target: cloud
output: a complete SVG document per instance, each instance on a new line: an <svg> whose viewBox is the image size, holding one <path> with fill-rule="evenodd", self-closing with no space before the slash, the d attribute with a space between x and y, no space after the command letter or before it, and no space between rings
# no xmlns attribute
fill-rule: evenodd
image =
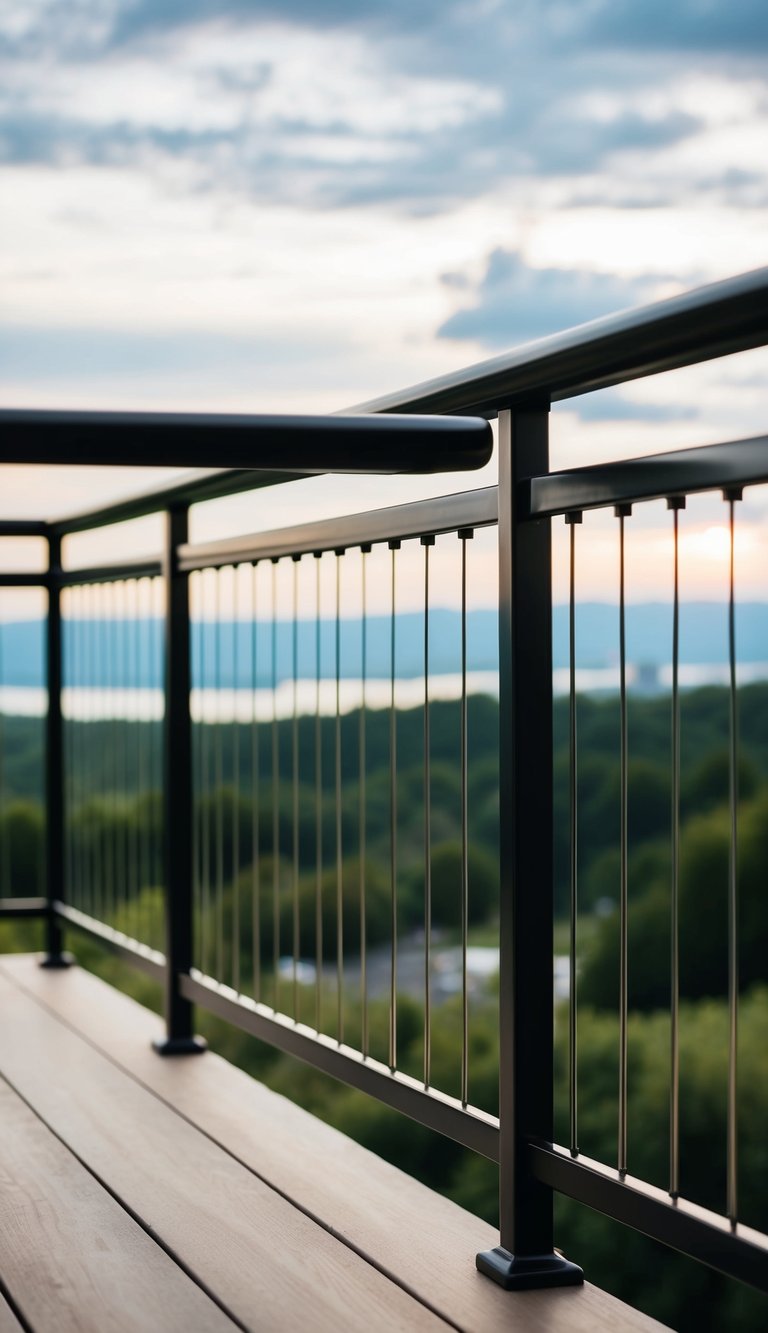
<svg viewBox="0 0 768 1333"><path fill-rule="evenodd" d="M25 0L16 10L9 5L0 16L0 54L28 58L48 54L61 58L98 58L129 48L154 48L178 39L191 29L227 25L235 29L277 23L318 31L371 29L381 34L418 33L448 19L454 6L446 0L421 0L417 5L408 0L79 0L64 6L57 0Z"/></svg>
<svg viewBox="0 0 768 1333"><path fill-rule="evenodd" d="M130 101L131 78L124 77L125 102L111 89L111 106L81 98L80 107L55 80L46 92L48 106L0 106L0 158L11 163L134 165L161 172L163 162L184 161L193 171L197 188L218 188L325 208L397 202L414 212L446 208L463 199L479 197L503 181L540 176L572 176L595 172L617 150L638 152L678 142L700 129L696 118L681 112L646 117L632 110L598 122L583 114L566 115L562 106L522 107L519 92L512 100L467 81L390 77L385 69L367 68L358 51L357 68L352 61L334 86L317 86L311 99L298 93L299 70L288 72L278 60L218 66L179 79L175 102ZM205 117L209 100L216 110Z"/></svg>
<svg viewBox="0 0 768 1333"><path fill-rule="evenodd" d="M422 30L445 15L453 7L444 0L419 0L418 5L409 0L223 0L162 0L137 0L119 6L110 39L111 46L202 24L225 20L239 24L279 22L322 30L344 28L356 29L368 25L398 32Z"/></svg>
<svg viewBox="0 0 768 1333"><path fill-rule="evenodd" d="M664 50L753 56L756 52L768 50L768 6L761 0L667 0L561 0L544 0L544 14L551 31L563 41L590 47L605 47L646 51Z"/></svg>
<svg viewBox="0 0 768 1333"><path fill-rule="evenodd" d="M571 175L594 171L600 167L610 155L620 151L654 149L675 143L697 132L703 125L699 119L681 111L675 111L659 116L643 115L633 110L624 110L609 119L588 118L585 114L564 117L562 104L533 127L527 142L528 165L532 172L550 175Z"/></svg>
<svg viewBox="0 0 768 1333"><path fill-rule="evenodd" d="M130 44L147 44L199 26L225 23L240 26L277 22L317 30L365 30L400 40L429 33L429 48L443 60L461 33L466 44L490 57L501 43L514 57L513 45L536 46L551 59L565 49L573 56L580 49L609 48L613 50L695 52L749 56L768 47L768 11L763 0L649 0L633 0L520 0L512 7L486 0L306 0L83 0L63 7L58 0L27 0L18 11L9 10L4 42L18 52L45 49L113 50Z"/></svg>
<svg viewBox="0 0 768 1333"><path fill-rule="evenodd" d="M99 125L64 117L47 118L40 113L26 116L0 113L0 162L16 165L36 163L69 168L78 163L96 166L141 164L150 148L172 157L206 157L231 140L223 131L172 129L151 125L141 126L120 122Z"/></svg>
<svg viewBox="0 0 768 1333"><path fill-rule="evenodd" d="M544 178L561 181L576 205L583 199L619 208L676 202L704 167L658 176L644 164L706 133L704 114L679 103L682 80L704 50L711 67L732 70L729 61L753 62L768 24L762 0L686 0L676 6L648 0L659 22L651 22L648 6L621 0L525 0L511 7L489 0L233 0L90 0L63 7L53 0L29 0L4 27L4 43L20 57L0 77L0 156L13 163L133 167L178 190L203 190L317 209L392 205L417 217L446 211L504 188L529 191ZM739 185L709 191L752 207L763 206L760 184Z"/></svg>
<svg viewBox="0 0 768 1333"><path fill-rule="evenodd" d="M652 276L630 279L576 269L534 268L527 266L517 253L499 248L490 253L485 273L476 289L473 304L460 308L441 325L437 332L440 338L473 340L489 348L510 346L535 339L653 299L660 278ZM455 286L455 275L449 275L448 285Z"/></svg>

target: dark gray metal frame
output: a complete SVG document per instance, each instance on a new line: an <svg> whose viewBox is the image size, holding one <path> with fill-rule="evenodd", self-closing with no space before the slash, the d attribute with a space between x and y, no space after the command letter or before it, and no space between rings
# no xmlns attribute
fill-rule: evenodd
<svg viewBox="0 0 768 1333"><path fill-rule="evenodd" d="M550 1142L553 1134L553 1011L552 958L553 912L551 551L549 520L525 521L515 501L520 480L548 470L548 407L536 404L501 413L499 424L499 554L500 712L501 897L500 902L500 1246L477 1256L478 1269L508 1289L579 1284L584 1280L582 1270L554 1251L552 1193L528 1171L525 1153L533 1132Z"/></svg>
<svg viewBox="0 0 768 1333"><path fill-rule="evenodd" d="M304 447L288 460L273 444L258 453L259 475L241 466L254 461L254 419L234 424L231 454L219 447L228 420L167 422L123 419L120 448L154 437L152 462L205 462L214 450L240 466L50 524L10 521L0 525L0 534L47 536L51 555L47 575L2 575L3 586L47 586L51 610L48 646L48 900L0 905L0 914L46 916L50 961L62 962L62 925L88 931L166 982L169 1043L192 1049L191 1004L196 1003L492 1158L501 1164L501 1245L477 1263L504 1286L544 1285L580 1281L580 1271L555 1255L552 1243L552 1193L555 1189L742 1280L768 1291L768 1239L552 1143L551 838L551 689L549 519L556 514L577 518L583 509L659 497L675 501L694 491L724 486L732 498L740 486L768 479L768 437L550 476L547 459L547 416L550 402L765 344L768 340L768 269L647 308L596 322L436 381L366 404L366 412L500 415L500 488L412 507L393 512L192 548L186 543L186 511L194 503L321 470ZM502 769L501 1113L498 1129L492 1119L249 1002L193 971L190 954L191 920L188 862L179 848L176 830L188 841L189 786L176 770L167 770L168 944L165 958L67 906L62 900L61 641L59 589L70 584L159 572L160 561L69 573L59 568L62 536L161 510L168 511L168 537L162 567L168 578L166 743L187 755L189 666L186 576L192 569L326 550L500 521ZM0 450L2 458L16 456L25 437L42 457L70 462L118 457L96 434L106 422L17 416ZM380 439L389 472L406 462L396 430ZM349 417L324 439L355 438ZM434 454L433 469L458 466L454 456ZM342 447L323 461L350 467Z"/></svg>

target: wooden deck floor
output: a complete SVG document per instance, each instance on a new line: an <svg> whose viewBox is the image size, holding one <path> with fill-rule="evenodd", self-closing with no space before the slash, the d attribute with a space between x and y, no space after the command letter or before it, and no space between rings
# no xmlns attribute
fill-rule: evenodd
<svg viewBox="0 0 768 1333"><path fill-rule="evenodd" d="M435 1194L212 1054L164 1061L149 1046L161 1028L155 1016L84 971L45 972L28 956L2 956L0 962L0 1333L85 1333L118 1330L223 1333L227 1330L424 1330L455 1329L536 1333L646 1332L660 1326L587 1284L583 1289L507 1295L474 1270L473 1253L497 1242L490 1227Z"/></svg>

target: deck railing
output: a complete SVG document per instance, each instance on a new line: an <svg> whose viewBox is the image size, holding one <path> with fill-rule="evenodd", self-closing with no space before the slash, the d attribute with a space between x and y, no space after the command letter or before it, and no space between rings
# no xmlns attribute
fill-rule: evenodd
<svg viewBox="0 0 768 1333"><path fill-rule="evenodd" d="M51 557L44 576L2 576L3 584L39 582L47 591L47 895L3 900L0 913L45 916L49 965L64 963L63 935L71 926L95 936L162 981L166 994L167 1053L194 1052L193 1004L364 1091L500 1164L500 1246L476 1260L482 1271L508 1287L574 1284L582 1272L553 1250L553 1193L557 1190L737 1278L768 1291L768 1238L743 1224L739 1208L739 743L734 536L743 488L768 481L768 436L553 474L549 468L548 415L554 401L768 342L768 272L764 271L541 342L470 370L364 406L390 423L367 460L374 470L399 470L413 459L412 414L438 412L458 440L461 416L498 417L499 487L204 545L190 544L187 523L191 503L311 471L354 467L367 417L321 418L323 455L314 454L296 419L278 440L249 433L248 421L88 417L12 413L0 425L0 456L10 461L228 462L239 468L55 524L5 522L0 533L44 535ZM680 1123L680 773L679 516L689 494L722 490L729 533L728 651L730 848L727 890L728 1058L726 1078L725 1199L717 1215L681 1196ZM624 533L635 506L667 500L673 563L671 662L670 955L657 963L669 974L669 1178L663 1190L631 1174L634 1126L628 1104L629 926L628 726ZM578 1067L579 771L576 574L582 512L595 507L615 511L619 618L619 872L618 1116L614 1160L595 1162L580 1152ZM471 998L467 966L471 919L468 640L474 532L498 530L500 891L499 1108L474 1105L470 1061ZM457 1079L450 1087L435 1086L430 1055L434 981L432 863L433 547L452 542L460 626L456 676L458 801L460 998L455 1036ZM551 520L570 525L568 1142L553 1141L553 857ZM419 694L406 725L419 736L419 803L423 852L420 978L425 1027L421 1068L402 1068L398 1058L398 954L404 898L398 846L399 746L404 726L397 666L401 561L421 595ZM386 865L387 1033L371 1035L367 742L385 718L388 760ZM64 536L152 512L166 513L165 545L156 560L76 571L61 568ZM388 697L369 693L372 580L388 609L375 619L389 653ZM420 462L435 471L451 445L438 419ZM164 891L165 945L140 890ZM477 463L481 449L458 443L445 468ZM148 689L150 701L126 716L119 695ZM143 807L144 821L120 820L130 802ZM347 965L351 954L359 959L352 994ZM347 676L359 693L349 712ZM308 986L301 975L307 959L315 965ZM356 857L353 883L344 858Z"/></svg>

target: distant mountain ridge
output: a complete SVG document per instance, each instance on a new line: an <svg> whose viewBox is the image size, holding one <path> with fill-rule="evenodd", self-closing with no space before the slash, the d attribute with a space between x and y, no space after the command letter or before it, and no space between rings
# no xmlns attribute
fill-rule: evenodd
<svg viewBox="0 0 768 1333"><path fill-rule="evenodd" d="M66 623L66 683L76 686L156 687L161 684L162 625L156 621L141 621L142 669L138 672L133 621L100 622L95 628L86 620ZM246 622L227 622L220 625L218 654L214 626L207 621L193 625L193 663L205 687L246 688L252 684L252 628ZM680 663L719 666L727 661L727 604L719 602L691 602L680 605ZM38 687L44 684L45 623L41 620L0 624L0 684ZM651 602L628 605L626 623L628 662L658 667L671 661L672 609L669 603ZM576 607L577 665L586 668L610 667L617 662L619 647L618 607L609 603L585 602ZM294 628L290 621L277 621L273 659L273 635L270 623L259 623L256 640L256 684L261 687L292 678L294 669ZM461 670L461 619L458 611L437 608L430 613L430 673L437 675L455 673ZM498 616L493 610L474 610L467 617L467 670L494 671L498 664ZM737 606L737 652L742 663L768 661L768 602L746 602ZM396 669L398 678L416 677L423 673L424 625L422 613L408 612L396 616ZM390 675L390 616L369 616L366 625L366 675L372 679ZM357 617L340 621L340 678L358 680L362 673L362 621ZM295 645L298 677L314 678L316 671L317 632L315 620L298 622ZM557 605L553 615L553 657L555 669L569 665L568 606ZM320 626L320 677L332 679L336 671L336 621L323 619Z"/></svg>

